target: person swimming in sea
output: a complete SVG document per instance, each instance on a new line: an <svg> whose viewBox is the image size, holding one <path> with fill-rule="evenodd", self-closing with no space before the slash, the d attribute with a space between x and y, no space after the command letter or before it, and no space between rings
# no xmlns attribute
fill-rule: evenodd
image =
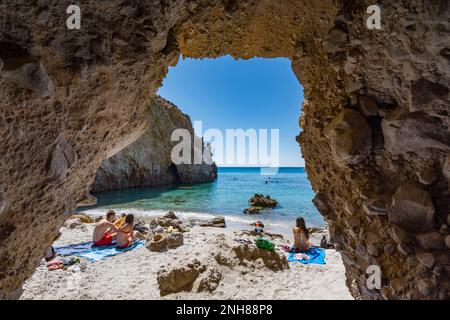
<svg viewBox="0 0 450 320"><path fill-rule="evenodd" d="M298 217L296 220L296 227L292 228L293 232L294 242L292 249L295 252L304 252L308 251L311 245L310 246L309 239L309 232L307 228L306 229L305 221L302 217Z"/></svg>

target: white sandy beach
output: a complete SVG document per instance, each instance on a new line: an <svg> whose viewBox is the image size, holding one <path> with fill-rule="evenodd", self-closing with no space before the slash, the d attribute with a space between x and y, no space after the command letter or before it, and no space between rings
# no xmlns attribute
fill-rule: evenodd
<svg viewBox="0 0 450 320"><path fill-rule="evenodd" d="M220 251L237 244L233 239L239 236L238 231L227 228L202 227L196 226L184 234L184 245L164 252L151 252L145 246L93 263L88 262L86 270L76 272L65 270L48 271L45 265L39 266L34 275L23 285L24 291L20 299L352 299L345 283L345 270L339 253L331 249L326 250L326 265L306 265L295 262L289 264L289 269L275 272L266 268L262 262L257 260L244 266L233 266L219 265L212 257ZM213 292L203 291L181 292L161 297L156 275L163 266L174 265L184 265L195 259L207 267L217 270L221 273L221 279L217 287ZM65 227L61 228L62 236L54 245L62 246L91 240L94 224L83 224L72 229ZM287 243L282 239L273 239L276 244ZM316 243L320 238L312 236L312 242ZM288 254L280 251L284 255Z"/></svg>

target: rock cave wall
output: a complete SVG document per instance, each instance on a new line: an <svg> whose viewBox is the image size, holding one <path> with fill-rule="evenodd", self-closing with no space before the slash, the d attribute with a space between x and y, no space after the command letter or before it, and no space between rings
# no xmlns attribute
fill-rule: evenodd
<svg viewBox="0 0 450 320"><path fill-rule="evenodd" d="M366 29L366 8L374 3L365 0L279 1L260 0L150 1L113 0L106 2L82 1L82 26L80 30L67 30L65 22L69 1L49 0L28 1L14 0L0 5L0 135L3 141L0 148L0 297L13 299L19 295L22 282L30 276L66 218L83 201L101 163L137 139L145 130L145 107L160 86L168 67L176 64L180 55L198 58L230 54L236 58L267 57L289 57L292 61L292 69L305 88L300 124L303 130L297 139L301 145L309 178L316 193L315 204L328 222L332 239L343 256L348 286L355 298L374 299L416 298L421 299L449 299L449 238L448 233L450 205L449 185L450 173L449 103L448 92L450 86L448 1L377 1L382 9L382 30ZM368 289L366 269L371 264L379 265L382 273L382 289Z"/></svg>
<svg viewBox="0 0 450 320"><path fill-rule="evenodd" d="M177 141L171 142L172 132L176 129L187 129L191 135L191 159L192 163L196 157L200 158L206 150L202 140L195 136L194 130L189 116L181 112L179 108L163 98L156 96L146 109L147 128L140 138L110 158L104 160L96 174L95 181L91 188L91 192L98 192L136 187L144 187L165 186L180 183L201 183L214 181L217 175L217 168L214 163L185 164L176 165L172 163L171 152Z"/></svg>

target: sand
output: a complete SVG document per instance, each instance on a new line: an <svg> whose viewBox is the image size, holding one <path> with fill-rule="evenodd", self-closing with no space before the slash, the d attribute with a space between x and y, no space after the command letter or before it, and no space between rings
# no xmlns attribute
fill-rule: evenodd
<svg viewBox="0 0 450 320"><path fill-rule="evenodd" d="M234 240L237 231L229 228L193 227L190 232L184 233L184 245L161 253L149 251L146 246L93 263L88 262L86 270L74 272L65 270L48 271L45 265L40 265L32 277L24 283L21 299L352 299L345 284L345 270L339 253L331 249L326 250L326 265L306 265L298 263L289 263L290 269L274 272L262 266L243 271L242 267L238 268L220 266L222 278L216 290L212 292L181 292L161 297L158 286L157 273L162 266L182 264L195 258L208 263L213 253L218 251L219 245L225 242L230 245L237 244ZM62 236L54 245L61 246L91 240L93 224L83 224L73 229L65 227L61 228ZM316 236L311 242L317 242L320 237ZM286 243L282 238L275 243Z"/></svg>

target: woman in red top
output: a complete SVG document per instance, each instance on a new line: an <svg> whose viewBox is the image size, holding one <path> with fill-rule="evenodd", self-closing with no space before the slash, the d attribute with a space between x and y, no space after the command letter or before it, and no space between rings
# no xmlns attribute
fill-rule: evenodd
<svg viewBox="0 0 450 320"><path fill-rule="evenodd" d="M118 229L117 234L116 240L119 248L125 248L131 245L135 240L140 239L145 239L145 236L140 233L141 232L135 231L134 230L134 215L132 214L127 214L125 218L124 224Z"/></svg>

